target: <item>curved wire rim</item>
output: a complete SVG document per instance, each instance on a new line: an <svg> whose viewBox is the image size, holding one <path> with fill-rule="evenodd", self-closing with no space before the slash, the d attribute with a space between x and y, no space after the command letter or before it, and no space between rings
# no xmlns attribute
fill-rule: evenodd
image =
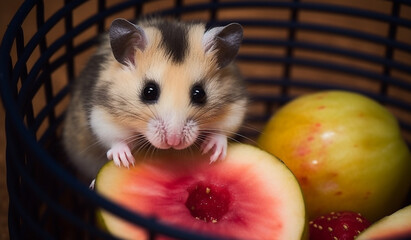
<svg viewBox="0 0 411 240"><path fill-rule="evenodd" d="M12 101L14 93L9 90L14 89L10 86L8 70L9 65L4 63L9 63L10 59L4 59L9 54L13 40L19 26L31 10L36 4L36 0L30 0L24 2L12 20L4 36L0 50L0 57L3 64L0 65L1 93L3 99L3 103L7 113L8 122L17 130L20 139L27 144L28 150L36 155L50 171L61 177L62 181L68 185L74 191L85 195L95 203L99 203L104 208L119 215L125 219L134 222L141 223L141 226L149 228L155 225L165 230L169 230L168 226L164 226L156 221L150 223L151 226L145 226L145 222L150 219L138 217L138 214L133 213L111 202L91 191L70 174L59 166L47 152L43 149L29 132L22 121L21 117L16 111L18 105ZM299 7L290 3L270 3L278 6L284 4L283 7ZM312 5L303 5L297 4L308 9L313 8L317 10L321 10L320 6ZM403 21L395 22L399 20L383 17L387 21L393 21L400 25L405 23ZM73 1L69 4L78 4L85 1ZM259 4L263 5L267 2L258 2ZM183 231L185 237L188 233L187 231ZM353 13L359 14L364 12L359 11ZM401 1L408 4L410 1ZM146 1L133 1L142 3ZM196 233L194 237L199 237ZM150 230L159 230L156 228ZM173 226L172 230L176 230ZM201 237L196 239L202 239ZM337 11L338 9L333 10Z"/></svg>

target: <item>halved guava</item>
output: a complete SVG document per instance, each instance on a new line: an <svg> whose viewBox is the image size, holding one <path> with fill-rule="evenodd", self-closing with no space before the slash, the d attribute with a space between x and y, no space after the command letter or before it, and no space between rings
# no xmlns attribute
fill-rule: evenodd
<svg viewBox="0 0 411 240"><path fill-rule="evenodd" d="M229 145L226 159L210 164L207 156L197 155L167 156L139 159L133 168L116 167L111 161L100 170L96 179L95 186L97 192L109 199L131 210L148 217L154 217L165 223L200 233L243 239L274 240L291 240L305 238L306 216L302 192L296 179L289 169L279 160L273 156L253 146L242 144ZM147 234L145 230L121 219L106 211L102 210L100 216L107 230L115 236L127 239L147 239Z"/></svg>
<svg viewBox="0 0 411 240"><path fill-rule="evenodd" d="M381 240L404 239L411 239L411 205L403 208L397 211L392 214L381 219L372 225L359 235L356 239L361 240Z"/></svg>

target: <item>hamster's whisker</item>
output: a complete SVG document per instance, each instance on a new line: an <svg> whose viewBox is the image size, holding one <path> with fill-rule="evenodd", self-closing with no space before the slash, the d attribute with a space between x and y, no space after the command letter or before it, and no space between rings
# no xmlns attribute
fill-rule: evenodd
<svg viewBox="0 0 411 240"><path fill-rule="evenodd" d="M139 144L137 148L133 149L133 152L136 153L140 154L142 149L144 149L146 147L146 143L145 142L141 142L143 143Z"/></svg>
<svg viewBox="0 0 411 240"><path fill-rule="evenodd" d="M120 106L123 106L122 109L125 113L127 113L131 116L135 118L144 122L147 122L152 116L143 111L138 111L142 108L138 104L130 100L125 98L125 97L118 94L114 95L116 96L124 102L128 104L126 105L124 105L119 102ZM149 105L149 109L154 116L157 116L157 114L155 114L150 106ZM134 109L134 111L132 110L129 109Z"/></svg>
<svg viewBox="0 0 411 240"><path fill-rule="evenodd" d="M147 119L142 116L143 115L138 114L134 111L127 109L122 109L123 113L128 117L130 117L134 119L137 119L144 122L147 122Z"/></svg>
<svg viewBox="0 0 411 240"><path fill-rule="evenodd" d="M130 105L136 108L137 109L141 108L142 107L137 104L137 103L126 98L122 95L118 94L115 94L113 95L120 99L124 102L125 102Z"/></svg>
<svg viewBox="0 0 411 240"><path fill-rule="evenodd" d="M147 152L150 147L151 147L151 143L146 139L145 138L141 138L140 140L140 144L138 144L138 148L133 151L139 153L143 151L144 151L144 155L145 157L147 156Z"/></svg>
<svg viewBox="0 0 411 240"><path fill-rule="evenodd" d="M262 131L255 127L249 124L245 123L241 126L241 128L254 131L255 132L261 134L262 132Z"/></svg>
<svg viewBox="0 0 411 240"><path fill-rule="evenodd" d="M146 153L148 153L150 158L154 158L153 157L155 154L157 150L157 148L150 144L148 147L148 149Z"/></svg>
<svg viewBox="0 0 411 240"><path fill-rule="evenodd" d="M206 129L201 131L207 134L211 134L220 132L223 133L227 133L225 134L241 137L239 138L244 139L253 143L253 144L257 144L257 142L255 140L244 135L236 132L224 130L218 129ZM236 142L240 142L240 141L231 136L227 136L227 138L231 140Z"/></svg>
<svg viewBox="0 0 411 240"><path fill-rule="evenodd" d="M197 142L196 144L196 140L192 145L192 146L188 148L188 150L189 154L193 157L195 155L195 151L200 149L200 147L199 147Z"/></svg>
<svg viewBox="0 0 411 240"><path fill-rule="evenodd" d="M149 106L147 107L150 113L148 113L145 111L140 112L148 119L157 118L158 118L158 115L155 107ZM151 116L150 114L151 112Z"/></svg>
<svg viewBox="0 0 411 240"><path fill-rule="evenodd" d="M159 119L159 116L156 110L157 110L156 108L150 105L147 105L147 107L151 113L152 115L152 117L153 115L155 119ZM149 117L153 118L150 116L146 113L149 118L151 118Z"/></svg>
<svg viewBox="0 0 411 240"><path fill-rule="evenodd" d="M215 116L219 115L221 108L222 110L221 103L215 103L215 104L208 106L207 105L207 109L197 109L197 111L193 114L193 118L199 121L204 114L208 114L210 116ZM225 109L225 111L232 112L239 110L243 110L246 108L243 106L237 106L227 109ZM197 115L198 112L200 112L200 115Z"/></svg>
<svg viewBox="0 0 411 240"><path fill-rule="evenodd" d="M208 108L198 108L196 112L195 111L192 118L196 121L199 121L203 119L204 119L204 115L213 116L218 115L218 113L220 108L218 105L220 104L215 104L211 105L206 107ZM209 118L208 116L207 119Z"/></svg>
<svg viewBox="0 0 411 240"><path fill-rule="evenodd" d="M102 144L102 141L100 140L98 140L89 145L81 151L78 153L82 153L86 152L94 147L96 147Z"/></svg>
<svg viewBox="0 0 411 240"><path fill-rule="evenodd" d="M203 109L197 108L195 112L193 114L192 118L196 121L198 121L206 112L207 114L207 111L203 111Z"/></svg>
<svg viewBox="0 0 411 240"><path fill-rule="evenodd" d="M134 134L124 139L124 142L128 144L134 143L135 142L143 137L142 134L136 133L138 134Z"/></svg>

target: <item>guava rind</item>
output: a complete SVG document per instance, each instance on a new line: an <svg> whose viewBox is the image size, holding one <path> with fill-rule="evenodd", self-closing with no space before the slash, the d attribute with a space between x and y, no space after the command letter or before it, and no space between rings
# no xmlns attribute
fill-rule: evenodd
<svg viewBox="0 0 411 240"><path fill-rule="evenodd" d="M397 211L392 214L381 219L372 225L360 234L355 240L384 240L406 238L411 239L411 204Z"/></svg>

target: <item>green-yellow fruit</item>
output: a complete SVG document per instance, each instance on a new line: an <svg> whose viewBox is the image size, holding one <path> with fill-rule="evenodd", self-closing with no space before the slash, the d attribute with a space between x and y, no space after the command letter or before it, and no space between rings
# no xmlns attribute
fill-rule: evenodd
<svg viewBox="0 0 411 240"><path fill-rule="evenodd" d="M352 211L362 213L369 221L374 221L393 212L401 207L411 184L411 178L409 173L411 168L411 158L409 150L401 134L397 121L389 111L381 105L367 97L354 93L339 91L326 91L305 95L292 101L279 110L270 120L258 141L259 145L265 150L283 160L296 176L303 190L310 219L334 211Z"/></svg>

